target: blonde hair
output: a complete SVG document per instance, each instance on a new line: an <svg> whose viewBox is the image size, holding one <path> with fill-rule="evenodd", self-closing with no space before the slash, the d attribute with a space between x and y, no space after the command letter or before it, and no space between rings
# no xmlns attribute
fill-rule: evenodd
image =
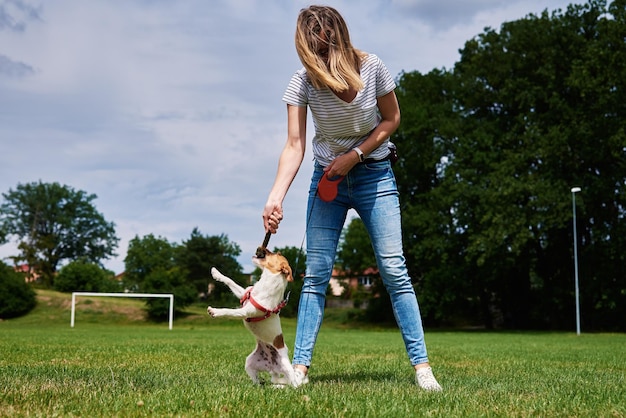
<svg viewBox="0 0 626 418"><path fill-rule="evenodd" d="M313 5L300 11L297 21L295 40L296 50L301 61L304 66L313 85L317 88L327 87L338 92L342 92L352 88L358 91L364 87L360 75L360 65L366 54L352 46L347 26L343 18L336 9L326 6L319 6ZM320 49L328 48L327 60L319 54Z"/></svg>

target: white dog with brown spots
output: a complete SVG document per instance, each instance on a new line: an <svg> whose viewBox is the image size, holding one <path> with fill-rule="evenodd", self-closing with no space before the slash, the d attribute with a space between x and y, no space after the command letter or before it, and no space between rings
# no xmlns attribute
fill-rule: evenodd
<svg viewBox="0 0 626 418"><path fill-rule="evenodd" d="M245 327L254 335L257 341L256 349L246 358L245 370L255 384L261 384L259 372L265 371L270 373L272 384L279 387L286 385L297 387L297 383L294 379L294 371L289 359L288 349L285 344L280 321L279 312L285 306L286 301L283 297L288 282L293 280L292 271L286 258L279 253L273 253L264 249L264 257L253 257L253 262L263 270L260 278L254 285L247 288L243 288L214 268L210 271L214 279L227 285L233 293L241 302L241 307L236 309L207 307L208 314L215 318L221 317L236 319L243 319Z"/></svg>

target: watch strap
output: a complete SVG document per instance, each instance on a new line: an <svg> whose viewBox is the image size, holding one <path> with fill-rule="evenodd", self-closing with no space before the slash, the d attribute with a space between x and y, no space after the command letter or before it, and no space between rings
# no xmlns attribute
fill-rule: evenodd
<svg viewBox="0 0 626 418"><path fill-rule="evenodd" d="M354 147L353 149L357 154L359 158L359 161L362 162L364 161L364 154L362 150L358 147Z"/></svg>

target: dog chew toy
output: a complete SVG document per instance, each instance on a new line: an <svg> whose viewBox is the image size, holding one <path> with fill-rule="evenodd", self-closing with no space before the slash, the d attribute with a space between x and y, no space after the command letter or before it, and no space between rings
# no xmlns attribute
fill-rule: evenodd
<svg viewBox="0 0 626 418"><path fill-rule="evenodd" d="M267 232L264 239L263 244L257 248L255 255L258 258L264 258L266 253L265 252L271 236L271 232Z"/></svg>
<svg viewBox="0 0 626 418"><path fill-rule="evenodd" d="M317 189L317 193L321 200L325 202L329 202L333 201L336 197L338 193L338 186L340 182L344 179L344 176L336 176L330 179L325 173L318 183Z"/></svg>

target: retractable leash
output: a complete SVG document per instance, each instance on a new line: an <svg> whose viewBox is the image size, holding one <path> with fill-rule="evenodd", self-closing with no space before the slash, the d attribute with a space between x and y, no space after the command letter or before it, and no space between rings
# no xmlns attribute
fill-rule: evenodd
<svg viewBox="0 0 626 418"><path fill-rule="evenodd" d="M345 176L337 176L330 178L327 174L323 174L317 186L317 194L323 202L329 202L333 201L336 197L338 193L338 187L339 183L343 180Z"/></svg>

